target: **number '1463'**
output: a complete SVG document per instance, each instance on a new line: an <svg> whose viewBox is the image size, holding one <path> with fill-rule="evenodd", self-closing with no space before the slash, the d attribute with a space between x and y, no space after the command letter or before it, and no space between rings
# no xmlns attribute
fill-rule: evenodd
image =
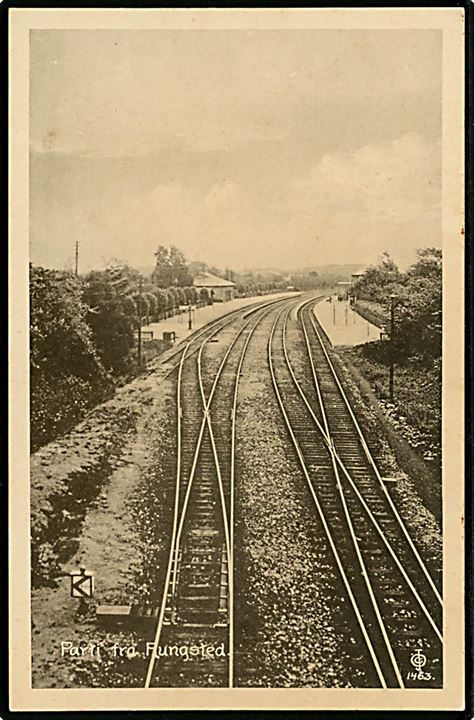
<svg viewBox="0 0 474 720"><path fill-rule="evenodd" d="M407 673L407 680L416 680L427 681L432 679L432 675L428 672L424 672L420 670L421 671L415 672L417 671L411 671Z"/></svg>

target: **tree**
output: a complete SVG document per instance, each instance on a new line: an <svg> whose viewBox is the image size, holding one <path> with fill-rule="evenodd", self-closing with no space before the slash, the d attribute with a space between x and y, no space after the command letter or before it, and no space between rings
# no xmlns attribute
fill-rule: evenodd
<svg viewBox="0 0 474 720"><path fill-rule="evenodd" d="M89 308L87 316L87 321L91 328L94 344L104 366L116 376L128 372L131 366L131 352L134 345L134 333L138 320L137 311L141 312L145 306L137 308L137 286L131 282L126 269L115 267L100 271L93 271L86 276L84 296Z"/></svg>
<svg viewBox="0 0 474 720"><path fill-rule="evenodd" d="M390 257L388 253L384 252L381 258L379 264L369 267L355 285L354 290L356 297L374 302L385 303L390 294L396 293L399 288L403 278L396 265Z"/></svg>
<svg viewBox="0 0 474 720"><path fill-rule="evenodd" d="M179 305L181 306L186 304L186 296L184 291L183 288L177 288L178 300Z"/></svg>
<svg viewBox="0 0 474 720"><path fill-rule="evenodd" d="M166 290L162 292L164 292L165 302L165 317L171 316L171 312L173 307L173 297L169 290Z"/></svg>
<svg viewBox="0 0 474 720"><path fill-rule="evenodd" d="M153 292L156 299L156 309L157 319L159 320L166 315L167 305L167 298L166 291L156 288Z"/></svg>
<svg viewBox="0 0 474 720"><path fill-rule="evenodd" d="M178 307L179 301L178 291L176 287L171 287L167 290L170 302L170 310L173 311Z"/></svg>
<svg viewBox="0 0 474 720"><path fill-rule="evenodd" d="M157 287L166 288L170 286L173 281L169 254L169 250L165 247L160 245L155 252L156 263L155 268L152 274L152 280Z"/></svg>
<svg viewBox="0 0 474 720"><path fill-rule="evenodd" d="M199 274L205 273L209 271L208 265L204 262L200 261L191 261L188 265L189 274L191 278Z"/></svg>
<svg viewBox="0 0 474 720"><path fill-rule="evenodd" d="M177 248L173 246L169 249L161 245L159 245L155 253L156 263L152 276L153 283L158 287L162 288L175 287L179 286L184 287L190 283L190 277L184 254Z"/></svg>
<svg viewBox="0 0 474 720"><path fill-rule="evenodd" d="M396 333L396 339L400 351L409 355L417 355L426 362L431 363L441 357L442 331L442 258L441 251L433 248L427 248L417 251L418 259L406 272L402 290L399 294L396 312L397 316Z"/></svg>
<svg viewBox="0 0 474 720"><path fill-rule="evenodd" d="M150 319L154 319L157 314L158 304L157 299L155 295L152 291L147 291L143 294L147 302L148 307L147 308L147 314L146 321L148 325L150 323Z"/></svg>
<svg viewBox="0 0 474 720"><path fill-rule="evenodd" d="M150 302L148 298L147 293L142 291L136 291L132 296L135 305L137 326L138 326L138 323L142 324L144 319L147 324L149 322Z"/></svg>
<svg viewBox="0 0 474 720"><path fill-rule="evenodd" d="M176 246L171 246L169 253L170 262L173 278L173 284L179 287L184 287L190 284L191 280L185 258L184 254Z"/></svg>
<svg viewBox="0 0 474 720"><path fill-rule="evenodd" d="M418 260L407 270L407 278L415 278L419 277L428 278L432 278L439 282L442 280L442 250L437 248L430 247L428 248L418 249L417 254Z"/></svg>
<svg viewBox="0 0 474 720"><path fill-rule="evenodd" d="M188 304L196 304L197 302L198 297L197 292L195 287L191 286L184 288L184 291L187 305Z"/></svg>
<svg viewBox="0 0 474 720"><path fill-rule="evenodd" d="M93 346L91 330L86 321L88 309L83 298L83 289L81 281L73 275L30 265L30 397L31 447L33 451L59 434L66 431L82 418L85 412L106 397L111 389L112 384Z"/></svg>
<svg viewBox="0 0 474 720"><path fill-rule="evenodd" d="M418 260L404 273L400 272L387 253L384 253L379 264L368 269L355 285L355 290L357 297L379 304L384 308L384 316L388 317L393 295L393 299L395 311L394 348L399 362L416 357L421 361L430 364L441 357L442 321L442 257L441 250L434 248L425 248L417 251Z"/></svg>
<svg viewBox="0 0 474 720"><path fill-rule="evenodd" d="M320 283L318 273L315 271L305 271L301 272L295 273L291 275L289 284L301 290L310 290L315 288L320 287Z"/></svg>

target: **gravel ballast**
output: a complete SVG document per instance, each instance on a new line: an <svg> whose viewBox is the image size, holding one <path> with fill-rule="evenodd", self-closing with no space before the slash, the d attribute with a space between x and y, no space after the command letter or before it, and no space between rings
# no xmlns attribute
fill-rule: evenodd
<svg viewBox="0 0 474 720"><path fill-rule="evenodd" d="M135 633L104 629L94 619L97 604L148 603L155 606L160 602L170 537L176 464L176 373L161 381L153 370L118 391L112 400L98 407L70 433L32 456L32 547L33 555L32 632L33 687L143 687L147 661L140 652L119 658L109 652L114 643L132 647L153 639L152 623ZM372 685L365 655L347 623L348 601L280 411L271 381L267 358L268 339L274 312L270 313L251 339L240 377L236 431L235 544L235 687L368 687ZM338 355L333 352L339 373L344 379L381 471L395 480L389 489L411 533L432 567L439 569L442 546L439 524L420 499L409 476L400 469L370 407ZM84 607L70 597L68 573L81 565L95 572L95 598ZM234 330L230 327L207 346L203 356L207 392ZM72 660L60 654L61 641L99 646L100 654ZM297 369L305 359L305 348L300 345L297 333L289 333L290 355Z"/></svg>
<svg viewBox="0 0 474 720"><path fill-rule="evenodd" d="M297 461L283 427L283 421L271 384L266 358L269 324L254 334L244 363L237 416L236 539L236 637L237 641L236 680L241 686L288 687L350 687L347 669L351 664L344 646L345 641L338 629L338 614L344 601L339 597L335 603L333 589L338 584L330 565L325 538L311 508ZM365 685L362 667L350 673L359 685Z"/></svg>

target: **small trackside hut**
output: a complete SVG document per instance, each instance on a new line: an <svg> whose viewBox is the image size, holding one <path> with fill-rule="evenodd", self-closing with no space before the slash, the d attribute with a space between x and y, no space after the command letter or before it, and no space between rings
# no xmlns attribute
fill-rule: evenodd
<svg viewBox="0 0 474 720"><path fill-rule="evenodd" d="M193 278L193 286L197 288L198 292L202 289L206 289L212 301L223 302L233 300L235 296L235 290L236 286L234 282L225 279L209 273L200 273Z"/></svg>

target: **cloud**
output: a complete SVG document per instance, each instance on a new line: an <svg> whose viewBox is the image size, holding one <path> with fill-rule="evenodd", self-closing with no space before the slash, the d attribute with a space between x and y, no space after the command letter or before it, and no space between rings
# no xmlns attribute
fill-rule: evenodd
<svg viewBox="0 0 474 720"><path fill-rule="evenodd" d="M337 153L326 155L304 176L299 178L291 185L287 199L288 206L306 215L322 213L326 215L336 213L348 216L357 216L362 214L371 219L384 218L398 222L438 216L440 208L441 172L440 162L441 158L439 143L431 143L414 133L408 133L384 145L365 145L352 154Z"/></svg>
<svg viewBox="0 0 474 720"><path fill-rule="evenodd" d="M404 264L412 261L415 248L427 245L439 245L441 240L440 205L440 145L413 133L405 133L390 142L365 144L352 152L328 152L312 164L310 156L298 169L282 165L274 170L238 174L230 162L219 165L194 158L179 171L178 163L172 164L174 179L170 179L167 159L151 158L146 160L101 162L48 157L45 153L33 159L32 170L38 192L33 197L33 261L53 264L72 253L75 238L81 241L83 267L101 265L103 256L115 256L141 266L153 263L153 252L158 244L178 245L189 259L200 259L222 267L279 266L291 268L335 262L373 262L383 249L391 252L396 260ZM43 207L53 207L54 211L37 218Z"/></svg>
<svg viewBox="0 0 474 720"><path fill-rule="evenodd" d="M373 259L384 249L395 249L403 258L425 243L436 244L440 239L440 148L432 140L441 134L441 30L329 30L307 29L287 30L113 31L35 30L31 37L31 161L30 166L31 250L34 261L58 266L74 261L74 241L81 241L81 267L101 265L103 256L116 256L142 266L152 263L156 244L178 244L188 256L221 266L282 265L296 267L308 263Z"/></svg>
<svg viewBox="0 0 474 720"><path fill-rule="evenodd" d="M205 205L208 211L212 212L225 210L239 202L239 199L242 195L242 190L238 184L230 180L222 180L224 181L212 185L205 198Z"/></svg>

